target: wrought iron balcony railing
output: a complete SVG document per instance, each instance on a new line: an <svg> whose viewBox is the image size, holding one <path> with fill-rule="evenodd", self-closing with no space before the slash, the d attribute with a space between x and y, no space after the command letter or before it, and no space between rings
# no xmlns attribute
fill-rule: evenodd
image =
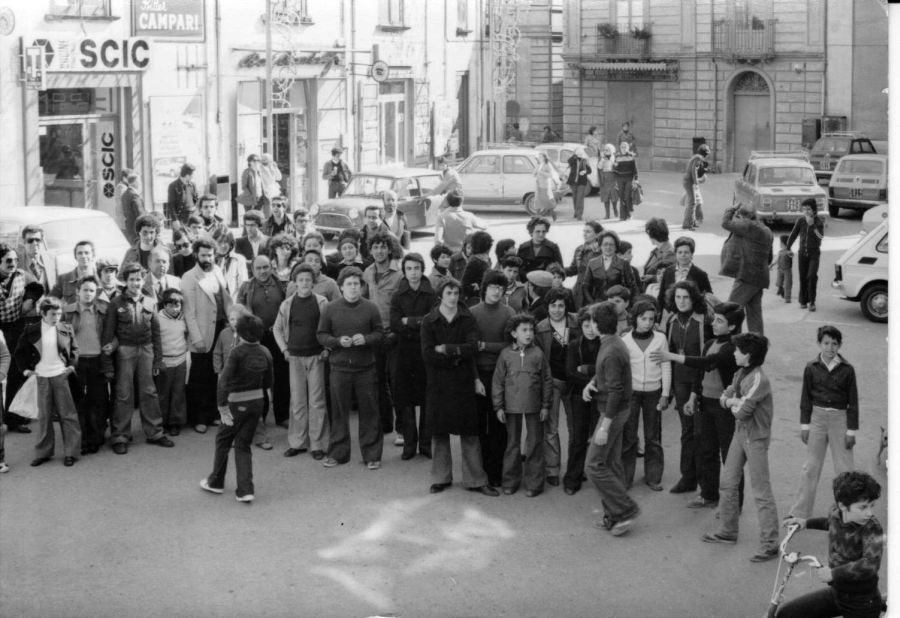
<svg viewBox="0 0 900 618"><path fill-rule="evenodd" d="M623 59L647 59L650 54L650 41L651 35L648 23L628 29L615 29L608 24L603 24L598 27L598 55L610 58Z"/></svg>
<svg viewBox="0 0 900 618"><path fill-rule="evenodd" d="M718 56L723 56L735 60L754 60L769 59L775 56L774 37L776 19L762 20L754 17L752 21L738 20L721 20L713 23L713 53Z"/></svg>

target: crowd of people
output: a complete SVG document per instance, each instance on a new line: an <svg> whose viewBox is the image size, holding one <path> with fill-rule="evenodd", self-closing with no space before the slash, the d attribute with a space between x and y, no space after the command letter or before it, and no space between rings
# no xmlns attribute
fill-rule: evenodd
<svg viewBox="0 0 900 618"><path fill-rule="evenodd" d="M218 425L213 471L200 483L204 491L223 493L229 449L235 450L238 501L254 500L251 447L272 450L265 419L287 428L286 458L306 453L330 469L352 459L351 412L357 412L359 452L369 471L381 468L385 435L393 433L403 461L419 456L431 458L431 493L441 493L453 484L450 435L460 436L463 487L489 497L521 490L531 498L558 484L571 496L588 480L600 493L604 515L596 525L617 536L627 532L641 509L629 493L643 457L643 483L660 492L665 461L661 438L661 414L673 404L680 418L679 478L671 493L697 493L689 508L719 508L718 528L702 537L709 543L734 544L744 497L745 465L760 521L759 547L752 561L777 557L779 520L767 470L774 401L764 365L770 342L763 335L760 296L768 284L772 237L748 209L727 209L722 224L733 235L723 252L722 273L736 278L729 302L713 297L708 275L693 262L694 240L684 235L670 244L666 220L652 217L644 228L655 248L641 270L631 264L631 246L597 221L588 221L568 266L549 235L551 220L536 216L527 223L528 241L495 240L461 209L462 195L449 194L446 223L428 257L406 251L379 206L367 207L365 227L341 232L335 253L324 254L324 237L312 228L305 210L288 215L283 198L273 197L268 218L255 208L242 215L243 231L230 230L218 216L215 195L199 196L197 212L181 221L169 247L160 239L161 219L152 213L136 217L133 244L121 261L97 259L90 238L75 242L76 268L50 281L42 253L43 231L34 225L23 228L20 246L0 245L0 374L7 376L4 422L10 431L30 433L29 421L8 408L19 390L35 378L37 431L33 467L55 456L54 416L59 418L66 467L109 444L115 454L126 455L132 442L132 415L137 407L146 443L168 448L186 427L200 433ZM843 334L833 326L822 326L817 333L819 352L805 369L800 400L800 424L808 458L790 518L809 518L826 450L831 448L838 473L851 470L859 415L854 367L839 354ZM821 237L814 222L792 234L808 247ZM558 426L564 417L569 432L564 462ZM859 557L875 575L880 554ZM802 299L813 302L809 286Z"/></svg>

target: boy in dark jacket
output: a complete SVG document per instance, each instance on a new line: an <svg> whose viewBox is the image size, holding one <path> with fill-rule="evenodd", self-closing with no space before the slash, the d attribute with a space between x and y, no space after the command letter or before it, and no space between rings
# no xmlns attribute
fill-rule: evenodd
<svg viewBox="0 0 900 618"><path fill-rule="evenodd" d="M863 472L853 471L840 473L833 481L835 504L828 517L805 519L798 517L787 517L784 526L798 525L802 528L828 531L829 543L828 565L816 569L816 576L830 587L803 595L784 604L776 614L781 618L816 618L836 615L878 618L883 610L883 602L878 586L878 577L886 539L882 526L872 513L873 504L880 496L881 488L874 478Z"/></svg>
<svg viewBox="0 0 900 618"><path fill-rule="evenodd" d="M54 453L55 440L53 424L53 413L59 414L65 452L64 465L68 467L74 465L81 448L81 431L77 413L69 385L69 376L74 373L78 355L78 348L71 325L61 322L62 308L60 301L54 297L45 297L38 306L42 321L26 326L18 341L14 354L15 361L25 377L36 375L38 399L38 427L35 458L30 465L34 467L39 466L51 459Z"/></svg>
<svg viewBox="0 0 900 618"><path fill-rule="evenodd" d="M582 397L582 393L595 373L595 364L600 348L600 339L591 322L590 307L581 307L576 318L579 334L568 344L566 366L567 381L571 390L569 414L567 418L568 432L568 456L566 470L563 480L564 491L568 495L574 495L581 487L589 439L596 428L599 416L597 409Z"/></svg>
<svg viewBox="0 0 900 618"><path fill-rule="evenodd" d="M794 241L799 239L798 258L798 273L799 291L798 298L801 310L808 307L811 312L816 311L815 301L822 239L824 235L824 222L817 214L817 204L815 199L810 198L803 201L801 205L803 216L797 220L787 241L786 249L790 251Z"/></svg>
<svg viewBox="0 0 900 618"><path fill-rule="evenodd" d="M213 472L200 482L201 488L212 493L221 494L223 490L229 450L234 446L237 481L236 494L237 501L247 503L254 501L254 487L252 477L252 459L251 446L256 426L261 418L265 403L264 392L273 386L273 362L271 354L259 341L264 329L260 319L251 315L244 315L237 320L236 331L240 342L229 355L218 381L216 399L222 423L217 434Z"/></svg>
<svg viewBox="0 0 900 618"><path fill-rule="evenodd" d="M503 477L504 494L513 495L524 480L527 497L534 497L543 492L544 478L543 424L548 417L553 395L553 384L548 357L534 342L535 321L530 314L520 313L513 317L507 325L507 330L514 343L501 351L493 377L492 393L494 406L498 419L507 425L507 448L504 456ZM523 424L526 432L524 478L521 456L521 437Z"/></svg>

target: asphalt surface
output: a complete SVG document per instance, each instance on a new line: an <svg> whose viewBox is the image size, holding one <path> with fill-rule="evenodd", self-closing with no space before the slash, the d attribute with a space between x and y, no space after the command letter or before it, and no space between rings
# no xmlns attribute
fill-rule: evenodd
<svg viewBox="0 0 900 618"><path fill-rule="evenodd" d="M633 493L643 511L631 534L617 539L591 526L601 506L596 491L587 485L573 497L551 486L540 496L482 497L456 485L439 495L429 495L429 460L419 457L405 463L387 435L382 470L370 472L362 465L356 444L354 419L354 455L350 464L327 470L306 454L284 459L285 429L269 427L275 451L253 450L257 502L250 505L235 503L232 467L222 497L204 493L197 485L211 470L215 434L182 433L172 450L143 444L136 421L135 443L127 456L117 456L107 448L65 469L60 457L38 468L30 468L34 435L7 435L6 450L11 472L0 476L0 616L33 617L120 616L469 616L595 616L599 617L696 616L739 617L764 615L772 589L777 563L750 564L758 535L756 513L749 495L736 547L702 544L700 534L715 529L714 511L684 508L691 496L652 492L643 485L640 461ZM776 409L770 455L772 483L781 517L792 503L805 452L799 437L799 389L804 365L816 355L815 328L828 322L844 332L843 354L858 368L861 427L855 452L857 466L886 478L874 464L880 432L887 420L887 326L866 321L855 303L844 302L830 286L834 260L856 239L859 220L830 221L820 269L818 312L809 313L766 292L763 304L767 335L773 342L765 368L773 384ZM607 224L635 244L635 265L641 266L650 249L642 224L651 215L680 222L678 174L641 174L647 198L630 221ZM732 282L716 275L723 234L717 220L730 202L734 175L713 176L705 187L706 223L692 235L698 242L696 262L710 274L716 294L725 299ZM679 422L673 409L664 414L665 488L677 482ZM550 234L568 259L581 237L581 223L571 221L571 201L565 201ZM493 237L526 240L524 213L486 214ZM801 532L792 547L824 558L828 541L823 533ZM788 585L788 598L820 587L817 579L800 569ZM825 463L815 510L824 514L830 503L831 463ZM426 256L432 238L418 235L412 245ZM588 198L586 216L603 212L597 198ZM875 510L886 527L886 504L883 498Z"/></svg>

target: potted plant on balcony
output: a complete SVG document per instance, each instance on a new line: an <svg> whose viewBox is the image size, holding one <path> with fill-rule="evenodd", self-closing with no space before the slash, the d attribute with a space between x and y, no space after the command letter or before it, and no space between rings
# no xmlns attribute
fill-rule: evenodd
<svg viewBox="0 0 900 618"><path fill-rule="evenodd" d="M631 35L634 39L643 40L645 41L650 39L652 35L649 29L644 27L638 26L634 26L631 31Z"/></svg>
<svg viewBox="0 0 900 618"><path fill-rule="evenodd" d="M598 32L599 36L603 42L604 51L607 53L615 53L619 32L617 27L615 24L607 23L603 23L598 25Z"/></svg>

